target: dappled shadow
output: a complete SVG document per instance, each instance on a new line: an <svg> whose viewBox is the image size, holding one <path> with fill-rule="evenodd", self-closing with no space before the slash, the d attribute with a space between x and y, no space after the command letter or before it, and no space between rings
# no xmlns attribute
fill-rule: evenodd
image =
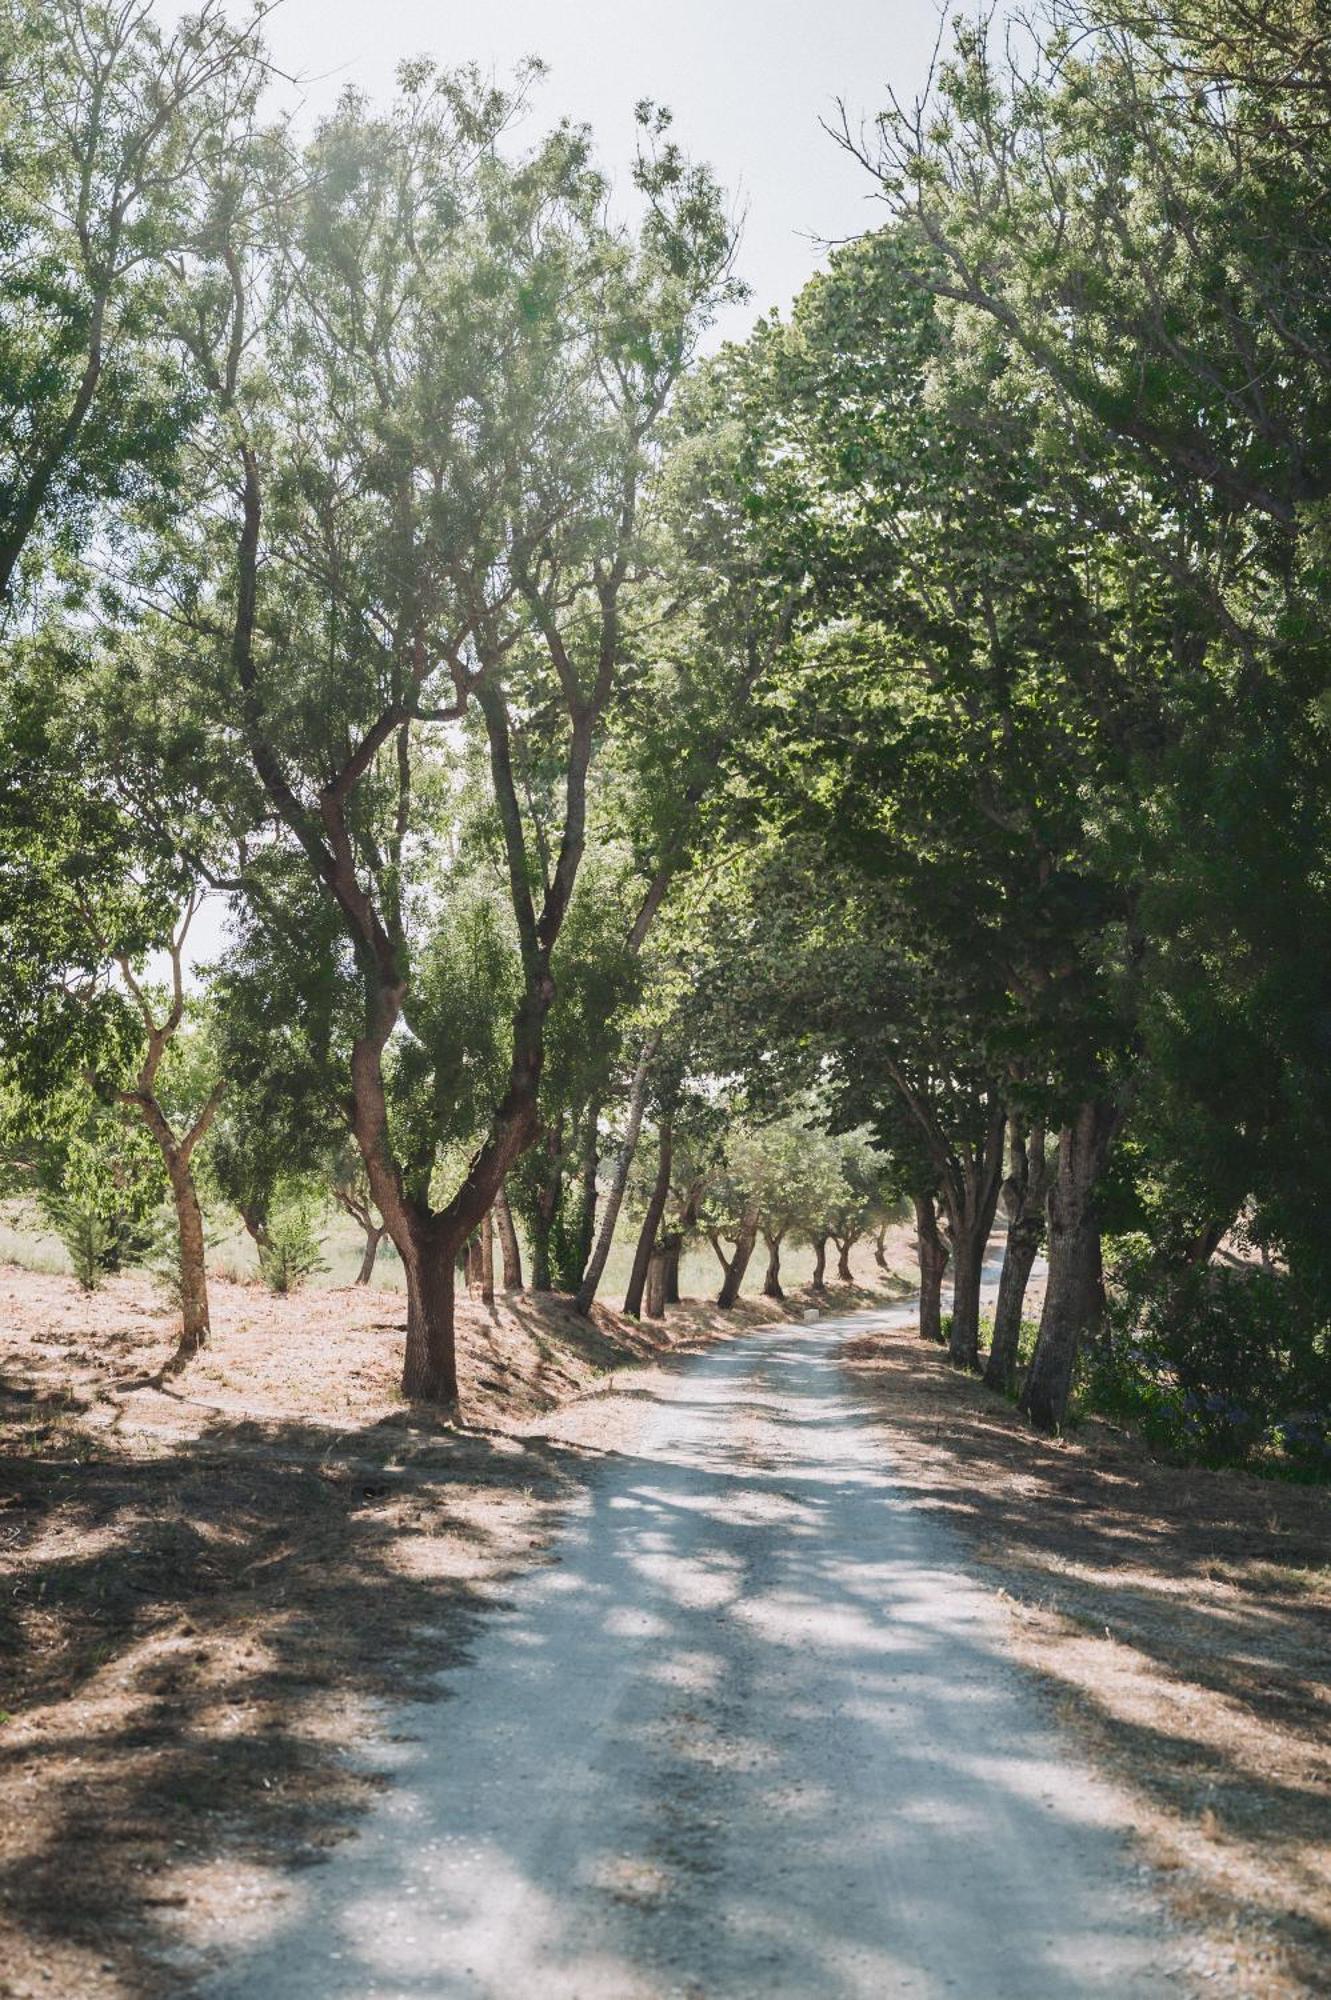
<svg viewBox="0 0 1331 2000"><path fill-rule="evenodd" d="M22 1450L0 1456L0 1547L11 1575L0 1601L0 1707L13 1712L0 1738L0 1910L60 1992L146 1991L137 1948L145 1923L170 1944L178 1912L201 1895L192 1867L222 1852L227 1868L320 1861L372 1795L371 1777L337 1757L338 1717L363 1727L369 1704L434 1693L440 1664L463 1658L483 1586L531 1557L541 1510L572 1490L581 1456L575 1450L450 1432L412 1415L337 1436L300 1424L217 1424L198 1438L160 1443L150 1456L127 1456L65 1418L53 1435L36 1398L0 1396L0 1416L19 1415ZM163 1962L160 1991L179 1993L181 1975ZM4 1951L12 1977L21 1972L19 1943ZM126 1984L99 1986L117 1968Z"/></svg>
<svg viewBox="0 0 1331 2000"><path fill-rule="evenodd" d="M1216 1849L1217 1896L1266 1948L1278 1934L1291 1971L1314 1991L1324 1986L1331 1963L1325 1855L1328 1792L1327 1705L1331 1690L1325 1574L1331 1547L1331 1493L1238 1474L1159 1463L1130 1436L1095 1422L1064 1443L1031 1433L1007 1401L947 1369L937 1354L899 1335L852 1339L844 1352L887 1423L883 1439L916 1506L960 1535L1016 1601L1107 1645L1093 1666L1072 1641L1062 1653L1052 1634L1039 1658L1055 1684L1073 1689L1079 1712L1103 1755L1147 1796L1165 1824L1188 1830L1203 1824ZM1244 1845L1253 1860L1246 1878L1234 1862ZM1271 1897L1271 1869L1280 1871L1284 1893Z"/></svg>
<svg viewBox="0 0 1331 2000"><path fill-rule="evenodd" d="M1006 1659L994 1603L952 1567L950 1543L900 1499L881 1467L873 1428L839 1391L833 1326L779 1329L713 1352L667 1395L636 1451L602 1463L549 1568L515 1584L510 1605L481 1628L466 1672L444 1674L456 1702L405 1718L395 1781L358 1838L317 1874L299 1879L250 1953L233 1952L209 1992L232 2000L491 1995L621 2000L648 1994L875 1996L963 1992L1019 2000L1156 1993L1168 1954L1100 1792L1062 1763L1046 1715Z"/></svg>

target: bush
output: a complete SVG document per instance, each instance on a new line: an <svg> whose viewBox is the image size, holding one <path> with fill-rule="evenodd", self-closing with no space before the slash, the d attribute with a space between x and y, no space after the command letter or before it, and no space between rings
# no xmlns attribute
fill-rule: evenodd
<svg viewBox="0 0 1331 2000"><path fill-rule="evenodd" d="M1264 1454L1303 1477L1331 1475L1331 1340L1324 1317L1290 1277L1267 1270L1209 1265L1171 1272L1163 1282L1158 1264L1134 1244L1120 1255L1106 1328L1084 1359L1083 1400L1090 1408L1137 1424L1150 1443L1208 1465L1243 1465Z"/></svg>
<svg viewBox="0 0 1331 2000"><path fill-rule="evenodd" d="M118 1268L120 1243L116 1225L105 1217L95 1201L79 1196L62 1197L45 1196L42 1201L43 1211L62 1243L70 1259L74 1275L82 1290L91 1293L98 1288L109 1271Z"/></svg>
<svg viewBox="0 0 1331 2000"><path fill-rule="evenodd" d="M328 1268L321 1252L323 1239L315 1234L313 1210L306 1203L293 1201L277 1208L269 1219L258 1247L259 1268L263 1280L275 1294L285 1294L299 1289L313 1273Z"/></svg>

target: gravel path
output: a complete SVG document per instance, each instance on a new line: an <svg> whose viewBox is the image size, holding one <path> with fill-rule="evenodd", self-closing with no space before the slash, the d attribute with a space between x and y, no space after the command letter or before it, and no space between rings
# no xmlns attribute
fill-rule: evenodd
<svg viewBox="0 0 1331 2000"><path fill-rule="evenodd" d="M271 1932L205 1987L212 2000L667 2000L774 2000L778 1998L1058 2000L1093 1994L1121 2000L1179 1990L1178 1953L1126 1850L1124 1805L1074 1762L1038 1695L1004 1655L1002 1606L967 1573L947 1530L893 1493L883 1434L856 1405L836 1366L838 1342L874 1321L777 1327L715 1348L665 1380L629 1452L607 1458L545 1565L522 1579L482 1630L470 1664L445 1676L451 1699L400 1718L395 1776L362 1831L273 1908Z"/></svg>

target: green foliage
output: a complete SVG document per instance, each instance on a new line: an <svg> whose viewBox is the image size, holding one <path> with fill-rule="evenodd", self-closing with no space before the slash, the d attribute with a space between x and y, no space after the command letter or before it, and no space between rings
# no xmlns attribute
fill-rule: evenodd
<svg viewBox="0 0 1331 2000"><path fill-rule="evenodd" d="M328 1268L322 1253L323 1238L317 1233L319 1205L310 1193L297 1189L286 1189L273 1205L258 1245L259 1269L264 1282L273 1293L283 1295L300 1289L311 1276Z"/></svg>
<svg viewBox="0 0 1331 2000"><path fill-rule="evenodd" d="M1306 1476L1331 1478L1331 1325L1323 1308L1283 1272L1202 1264L1162 1272L1158 1253L1144 1239L1127 1238L1120 1247L1115 1272L1117 1291L1104 1333L1087 1356L1082 1393L1087 1407L1135 1423L1156 1446L1211 1465L1260 1463Z"/></svg>

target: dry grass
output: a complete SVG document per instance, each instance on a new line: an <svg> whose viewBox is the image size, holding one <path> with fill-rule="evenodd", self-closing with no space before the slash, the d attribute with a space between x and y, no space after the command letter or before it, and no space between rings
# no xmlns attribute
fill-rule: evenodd
<svg viewBox="0 0 1331 2000"><path fill-rule="evenodd" d="M276 1299L257 1286L213 1280L214 1346L164 1391L123 1387L157 1367L173 1348L172 1319L148 1280L126 1275L86 1298L63 1276L0 1266L0 1995L112 2000L180 1993L188 1983L182 1949L239 1940L259 1921L283 1870L315 1864L354 1822L376 1783L386 1704L433 1694L437 1672L464 1653L478 1608L518 1568L539 1560L556 1513L632 1403L602 1396L623 1376L733 1328L772 1319L772 1306L749 1299L728 1318L699 1303L673 1310L667 1326L639 1325L601 1307L587 1323L559 1299L518 1296L459 1308L465 1426L449 1426L399 1398L403 1300L388 1291L326 1288ZM830 1302L842 1308L871 1294L844 1289Z"/></svg>
<svg viewBox="0 0 1331 2000"><path fill-rule="evenodd" d="M1094 1756L1130 1787L1147 1856L1166 1874L1181 1912L1211 1935L1233 1991L1257 2000L1331 1993L1331 1491L1159 1463L1131 1438L1101 1423L1087 1423L1066 1443L1035 1437L1006 1402L949 1369L940 1353L905 1331L850 1342L847 1355L890 1426L890 1449L903 1486L959 1532L1013 1602L1016 1650L1043 1678Z"/></svg>

